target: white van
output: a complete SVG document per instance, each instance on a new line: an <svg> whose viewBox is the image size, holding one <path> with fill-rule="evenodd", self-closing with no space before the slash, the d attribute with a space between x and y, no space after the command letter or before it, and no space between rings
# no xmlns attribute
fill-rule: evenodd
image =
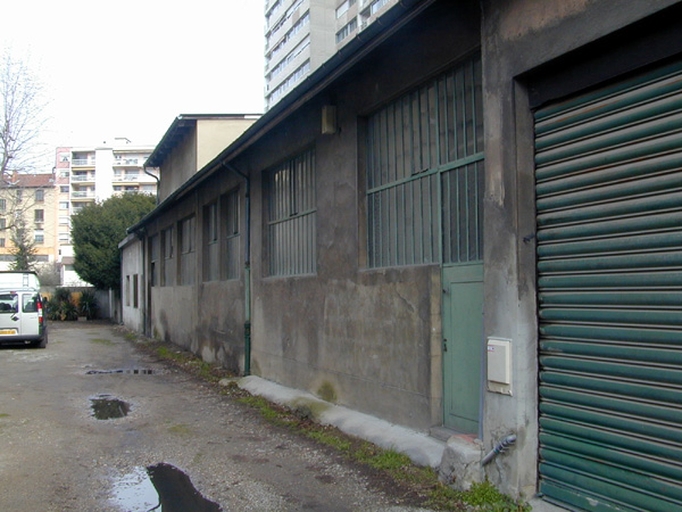
<svg viewBox="0 0 682 512"><path fill-rule="evenodd" d="M18 343L31 344L44 349L48 341L47 328L42 298L39 292L40 287L37 275L33 272L0 272L0 344L7 343Z"/></svg>

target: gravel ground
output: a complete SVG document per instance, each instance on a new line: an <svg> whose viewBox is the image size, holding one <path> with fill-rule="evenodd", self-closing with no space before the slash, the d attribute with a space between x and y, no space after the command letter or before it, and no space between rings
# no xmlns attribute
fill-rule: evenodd
<svg viewBox="0 0 682 512"><path fill-rule="evenodd" d="M334 452L262 420L253 410L241 405L198 380L135 350L116 328L106 323L51 323L48 348L0 347L3 391L0 395L0 435L4 445L0 453L0 511L132 511L153 509L161 499L150 482L146 468L157 464L172 465L178 478L189 478L208 508L218 506L224 511L399 511L418 510L388 486L386 480L346 460ZM93 416L92 399L106 400L107 405L119 400L131 408L123 418L99 419ZM163 511L187 510L187 506L178 506L183 497L167 497ZM172 481L172 489L180 489L177 479Z"/></svg>

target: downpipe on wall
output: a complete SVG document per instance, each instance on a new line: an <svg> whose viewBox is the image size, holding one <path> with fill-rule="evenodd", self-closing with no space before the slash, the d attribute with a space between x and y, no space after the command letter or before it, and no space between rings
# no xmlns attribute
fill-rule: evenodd
<svg viewBox="0 0 682 512"><path fill-rule="evenodd" d="M514 434L510 434L505 437L498 442L495 446L481 461L481 465L484 466L491 462L495 457L501 453L505 452L507 448L511 446L516 442L517 436Z"/></svg>
<svg viewBox="0 0 682 512"><path fill-rule="evenodd" d="M230 164L225 162L221 162L222 166L229 171L234 173L240 177L245 181L245 237L244 260L245 282L244 286L245 290L244 294L245 310L244 314L245 318L244 323L244 376L250 375L251 345L251 307L250 309L251 297L250 256L250 214L251 210L250 205L250 180L248 176L235 168Z"/></svg>

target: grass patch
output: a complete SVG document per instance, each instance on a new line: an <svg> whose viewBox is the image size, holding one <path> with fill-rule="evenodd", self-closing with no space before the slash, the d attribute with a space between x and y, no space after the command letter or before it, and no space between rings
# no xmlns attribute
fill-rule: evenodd
<svg viewBox="0 0 682 512"><path fill-rule="evenodd" d="M186 363L191 361L191 357L178 350L173 350L169 347L165 345L157 346L155 351L157 356L161 359L177 363Z"/></svg>
<svg viewBox="0 0 682 512"><path fill-rule="evenodd" d="M327 446L329 446L345 454L351 454L352 443L348 440L342 438L329 430L315 429L303 430L307 437Z"/></svg>
<svg viewBox="0 0 682 512"><path fill-rule="evenodd" d="M0 419L2 419L10 417L10 415L6 413L0 413Z"/></svg>
<svg viewBox="0 0 682 512"><path fill-rule="evenodd" d="M111 346L115 343L114 342L108 339L100 338L93 338L89 341L92 343L101 345L106 346Z"/></svg>
<svg viewBox="0 0 682 512"><path fill-rule="evenodd" d="M278 426L291 427L295 426L296 422L295 418L291 415L287 409L273 404L262 397L254 395L239 393L240 396L235 397L237 402L244 404L257 410L264 419L269 422Z"/></svg>
<svg viewBox="0 0 682 512"><path fill-rule="evenodd" d="M180 436L188 436L192 433L191 429L188 425L184 424L173 424L167 428L169 433Z"/></svg>

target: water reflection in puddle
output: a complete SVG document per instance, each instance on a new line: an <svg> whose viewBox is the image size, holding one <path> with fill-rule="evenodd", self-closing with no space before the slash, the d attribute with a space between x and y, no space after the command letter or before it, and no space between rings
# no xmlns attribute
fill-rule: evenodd
<svg viewBox="0 0 682 512"><path fill-rule="evenodd" d="M135 368L133 369L110 369L106 370L100 369L95 369L86 371L86 375L110 375L115 374L146 375L151 375L155 373L153 369L144 368L140 369Z"/></svg>
<svg viewBox="0 0 682 512"><path fill-rule="evenodd" d="M114 483L113 502L123 510L129 512L148 511L179 512L222 512L221 506L205 498L195 489L188 475L172 465L164 463L160 463L146 468L137 468L132 472L124 476Z"/></svg>
<svg viewBox="0 0 682 512"><path fill-rule="evenodd" d="M105 420L126 417L130 409L130 405L126 402L108 395L100 395L95 398L91 398L91 409L92 407L94 417L99 420Z"/></svg>

